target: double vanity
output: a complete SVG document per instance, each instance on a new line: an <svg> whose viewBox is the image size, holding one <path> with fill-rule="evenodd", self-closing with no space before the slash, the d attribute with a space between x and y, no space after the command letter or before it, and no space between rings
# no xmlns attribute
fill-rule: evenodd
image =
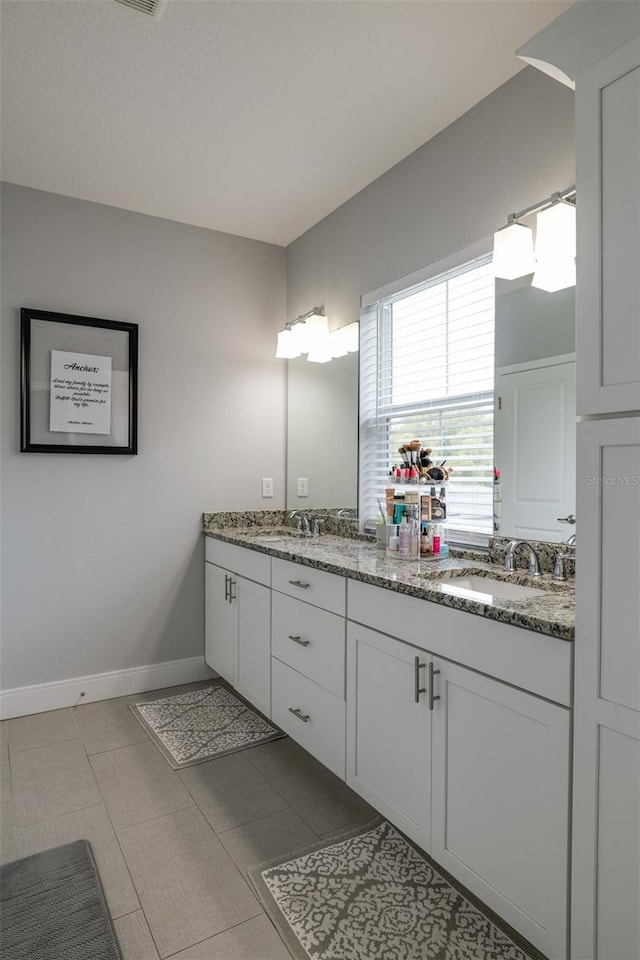
<svg viewBox="0 0 640 960"><path fill-rule="evenodd" d="M574 593L571 582L555 583L548 572L535 579L521 573L508 574L481 554L461 553L438 562L389 560L372 542L354 536L301 537L277 521L269 525L258 515L205 515L206 573L206 662L264 714L356 791L549 958L567 956Z"/></svg>

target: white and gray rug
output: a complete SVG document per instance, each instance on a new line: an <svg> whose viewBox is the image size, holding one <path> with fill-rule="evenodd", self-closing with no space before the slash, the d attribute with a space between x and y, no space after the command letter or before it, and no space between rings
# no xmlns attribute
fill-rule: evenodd
<svg viewBox="0 0 640 960"><path fill-rule="evenodd" d="M174 696L129 705L143 726L150 734L172 767L176 769L201 762L284 736L285 735L221 684L217 684Z"/></svg>
<svg viewBox="0 0 640 960"><path fill-rule="evenodd" d="M518 945L518 935L511 937L452 885L388 822L362 828L358 833L279 864L255 869L250 875L259 896L294 955L302 960L431 960L528 960L538 952L530 953Z"/></svg>

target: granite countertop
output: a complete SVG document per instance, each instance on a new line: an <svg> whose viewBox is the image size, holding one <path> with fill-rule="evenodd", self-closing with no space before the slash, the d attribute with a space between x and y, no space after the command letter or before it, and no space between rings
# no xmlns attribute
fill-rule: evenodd
<svg viewBox="0 0 640 960"><path fill-rule="evenodd" d="M537 578L531 578L523 571L507 576L498 565L488 562L488 556L477 552L455 551L445 560L398 560L390 558L369 538L328 535L306 538L293 535L289 527L254 526L214 527L212 521L205 521L204 531L206 535L283 559L288 560L463 611L571 642L575 635L575 591L572 579L562 583L552 581L549 573ZM487 594L456 588L455 580L471 574L540 589L540 595L515 600Z"/></svg>

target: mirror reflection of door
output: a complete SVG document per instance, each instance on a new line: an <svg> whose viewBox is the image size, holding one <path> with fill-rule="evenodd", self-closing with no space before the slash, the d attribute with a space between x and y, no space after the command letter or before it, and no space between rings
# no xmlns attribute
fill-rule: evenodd
<svg viewBox="0 0 640 960"><path fill-rule="evenodd" d="M575 532L575 528L557 519L575 513L575 436L576 414L575 385L575 355L562 355L496 369L495 462L502 475L502 500L500 534L517 538L561 542Z"/></svg>

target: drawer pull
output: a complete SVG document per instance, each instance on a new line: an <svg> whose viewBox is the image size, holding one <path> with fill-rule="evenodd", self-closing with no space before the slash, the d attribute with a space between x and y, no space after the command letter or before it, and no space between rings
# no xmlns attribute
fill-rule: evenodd
<svg viewBox="0 0 640 960"><path fill-rule="evenodd" d="M225 602L228 601L229 595L229 582L230 578L226 573L225 576L225 593L224 598Z"/></svg>
<svg viewBox="0 0 640 960"><path fill-rule="evenodd" d="M306 589L310 587L310 583L299 580L289 580L289 584L303 589Z"/></svg>
<svg viewBox="0 0 640 960"><path fill-rule="evenodd" d="M424 688L420 687L420 671L427 665L420 662L420 659L417 655L414 660L414 702L419 703L421 694L428 691Z"/></svg>
<svg viewBox="0 0 640 960"><path fill-rule="evenodd" d="M311 644L309 640L304 640L298 635L288 635L288 638L292 641L298 644L303 647L307 647Z"/></svg>
<svg viewBox="0 0 640 960"><path fill-rule="evenodd" d="M303 722L306 723L310 720L310 715L303 714L300 708L296 708L288 707L290 713L291 713Z"/></svg>

